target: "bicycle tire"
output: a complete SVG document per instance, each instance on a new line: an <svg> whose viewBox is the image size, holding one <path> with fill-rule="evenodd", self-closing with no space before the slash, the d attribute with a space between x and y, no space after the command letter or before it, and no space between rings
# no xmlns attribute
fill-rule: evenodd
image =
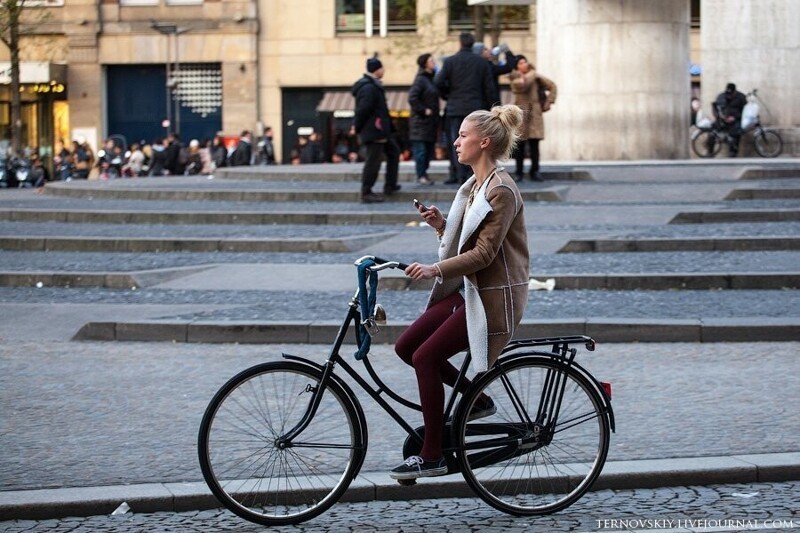
<svg viewBox="0 0 800 533"><path fill-rule="evenodd" d="M361 412L350 393L333 380L329 381L316 412L306 429L294 439L291 447L281 447L277 440L300 422L322 376L321 370L302 363L283 361L260 364L247 369L230 379L213 397L204 414L198 436L198 453L203 476L211 491L227 509L250 522L273 526L297 524L321 514L339 499L359 470L366 452L366 437Z"/></svg>
<svg viewBox="0 0 800 533"><path fill-rule="evenodd" d="M591 486L599 475L606 460L610 439L610 425L603 399L587 378L573 368L569 369L551 357L527 355L498 363L472 386L459 405L454 440L462 474L473 491L488 504L505 513L520 516L549 514L564 509L579 499ZM556 426L552 430L535 423L546 377L558 371L565 379L565 389ZM494 401L497 411L491 416L471 422L466 422L466 417L483 393Z"/></svg>
<svg viewBox="0 0 800 533"><path fill-rule="evenodd" d="M754 136L753 139L755 151L762 157L769 158L777 157L782 153L783 147L783 141L780 135L776 131L761 128Z"/></svg>
<svg viewBox="0 0 800 533"><path fill-rule="evenodd" d="M692 149L698 157L705 158L714 158L722 149L723 140L717 132L711 129L699 129L692 138Z"/></svg>

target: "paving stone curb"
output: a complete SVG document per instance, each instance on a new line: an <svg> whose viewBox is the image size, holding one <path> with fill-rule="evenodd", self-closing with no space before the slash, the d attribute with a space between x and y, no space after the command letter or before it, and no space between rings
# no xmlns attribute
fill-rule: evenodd
<svg viewBox="0 0 800 533"><path fill-rule="evenodd" d="M0 492L0 520L43 520L74 516L110 515L123 501L129 505L133 513L178 512L219 508L220 506L204 482L185 483L157 483L130 485L66 488ZM699 457L607 462L600 476L590 490L647 488L705 485L727 483L780 482L800 479L800 451L770 454L751 454L711 457ZM340 501L345 502L470 497L475 496L460 475L422 479L414 486L404 487L389 479L386 472L368 472L359 474Z"/></svg>
<svg viewBox="0 0 800 533"><path fill-rule="evenodd" d="M517 331L516 338L532 338L557 335L587 335L602 343L635 342L723 342L796 341L800 336L800 320L793 318L764 319L759 317L735 319L624 319L591 317L577 320L551 319L522 322ZM334 338L341 324L337 321L223 321L153 320L134 322L95 321L86 323L75 334L71 340L118 341L161 341L165 342L266 344L295 343L326 344ZM408 326L410 321L398 321L380 328L380 333L374 337L373 343L393 343ZM350 328L345 342L355 343L354 333Z"/></svg>
<svg viewBox="0 0 800 533"><path fill-rule="evenodd" d="M268 167L226 167L219 169L215 172L215 178L233 180L285 181L289 176L293 179L312 179L316 181L361 182L363 163L341 169L327 165L314 165L309 170L308 174L298 174L298 169L284 166ZM588 181L593 179L590 171L584 170L545 170L541 173L544 180L563 181ZM432 166L427 173L435 182L444 181L448 176L449 172L447 168L438 166ZM416 172L401 169L398 174L398 182L416 182Z"/></svg>

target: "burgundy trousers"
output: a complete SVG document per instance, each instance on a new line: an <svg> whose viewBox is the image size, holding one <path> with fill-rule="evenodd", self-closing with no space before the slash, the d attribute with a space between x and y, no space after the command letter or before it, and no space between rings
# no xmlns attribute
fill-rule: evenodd
<svg viewBox="0 0 800 533"><path fill-rule="evenodd" d="M444 401L444 383L452 387L456 382L459 371L448 361L452 356L468 348L468 340L464 299L460 293L455 293L429 308L402 333L395 346L395 351L401 359L415 369L418 382L420 401L425 429L424 442L420 455L426 461L437 460L442 457L442 444ZM463 381L464 388L470 383Z"/></svg>

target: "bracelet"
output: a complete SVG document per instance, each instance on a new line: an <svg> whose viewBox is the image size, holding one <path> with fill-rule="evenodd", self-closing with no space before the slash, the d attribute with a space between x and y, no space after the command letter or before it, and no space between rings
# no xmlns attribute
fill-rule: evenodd
<svg viewBox="0 0 800 533"><path fill-rule="evenodd" d="M446 219L443 219L443 222L441 228L435 230L436 232L437 237L442 238L446 227L446 223L447 223Z"/></svg>

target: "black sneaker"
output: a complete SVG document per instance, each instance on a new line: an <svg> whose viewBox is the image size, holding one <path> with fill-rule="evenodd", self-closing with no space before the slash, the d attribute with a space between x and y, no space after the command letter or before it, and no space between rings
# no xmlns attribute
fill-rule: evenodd
<svg viewBox="0 0 800 533"><path fill-rule="evenodd" d="M485 418L495 414L497 410L496 406L491 398L490 398L485 406L479 407L478 405L474 405L468 416L468 422L483 418ZM452 417L450 417L447 422L452 424Z"/></svg>
<svg viewBox="0 0 800 533"><path fill-rule="evenodd" d="M421 456L410 456L399 466L393 469L389 474L390 477L397 480L403 480L416 479L422 477L432 477L446 475L448 470L446 462L444 458L433 461L425 461Z"/></svg>

